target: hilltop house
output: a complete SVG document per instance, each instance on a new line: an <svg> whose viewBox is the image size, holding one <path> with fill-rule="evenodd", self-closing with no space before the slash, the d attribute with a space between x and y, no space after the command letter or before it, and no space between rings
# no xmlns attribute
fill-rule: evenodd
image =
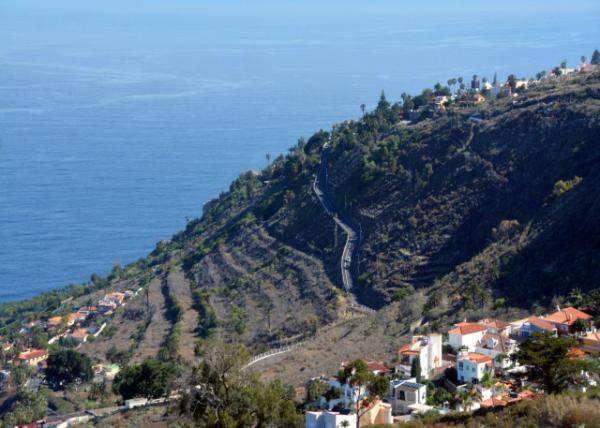
<svg viewBox="0 0 600 428"><path fill-rule="evenodd" d="M486 327L477 323L462 322L455 325L455 328L448 331L449 339L449 345L456 350L464 348L471 352L475 350L476 345L487 331Z"/></svg>
<svg viewBox="0 0 600 428"><path fill-rule="evenodd" d="M485 97L481 94L477 92L475 93L469 93L465 94L461 99L460 97L459 104L460 104L464 106L475 106L485 102Z"/></svg>
<svg viewBox="0 0 600 428"><path fill-rule="evenodd" d="M582 72L586 73L589 72L593 72L597 70L598 66L593 64L582 64L579 69L581 73Z"/></svg>
<svg viewBox="0 0 600 428"><path fill-rule="evenodd" d="M425 378L430 378L434 369L438 368L442 366L442 336L439 334L431 334L427 336L413 336L410 343L400 348L399 353L399 363L395 368L395 372L407 375L411 375L411 368L414 360L419 359L421 370L421 376Z"/></svg>
<svg viewBox="0 0 600 428"><path fill-rule="evenodd" d="M457 355L457 362L456 366L457 374L457 378L460 382L467 383L477 383L481 381L486 372L491 372L493 365L493 358L489 356L472 352L462 352Z"/></svg>
<svg viewBox="0 0 600 428"><path fill-rule="evenodd" d="M407 380L400 380L396 379L390 381L390 385L389 396L385 398L391 404L393 414L403 414L410 413L412 405L425 405L427 396L427 386L417 382L415 378L412 378Z"/></svg>
<svg viewBox="0 0 600 428"><path fill-rule="evenodd" d="M559 335L566 335L574 333L573 326L575 322L579 319L589 322L593 317L586 313L578 310L572 307L568 307L563 309L557 308L557 311L545 317L544 320L554 325Z"/></svg>
<svg viewBox="0 0 600 428"><path fill-rule="evenodd" d="M25 363L31 366L35 366L47 359L49 354L48 350L42 349L31 349L20 353L17 358L20 363Z"/></svg>

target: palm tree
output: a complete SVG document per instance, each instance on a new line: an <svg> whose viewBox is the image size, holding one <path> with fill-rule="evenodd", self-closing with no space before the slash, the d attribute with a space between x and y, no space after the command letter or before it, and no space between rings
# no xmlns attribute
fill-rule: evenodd
<svg viewBox="0 0 600 428"><path fill-rule="evenodd" d="M349 428L350 426L350 422L348 420L344 420L340 422L339 427L344 428Z"/></svg>
<svg viewBox="0 0 600 428"><path fill-rule="evenodd" d="M587 59L585 55L582 55L580 58L582 64L585 64L586 63L586 59Z"/></svg>
<svg viewBox="0 0 600 428"><path fill-rule="evenodd" d="M366 106L364 103L360 105L360 108L364 117L366 110Z"/></svg>
<svg viewBox="0 0 600 428"><path fill-rule="evenodd" d="M463 411L468 411L474 402L474 400L477 395L477 393L473 385L470 386L459 391L458 396L458 400L462 407Z"/></svg>

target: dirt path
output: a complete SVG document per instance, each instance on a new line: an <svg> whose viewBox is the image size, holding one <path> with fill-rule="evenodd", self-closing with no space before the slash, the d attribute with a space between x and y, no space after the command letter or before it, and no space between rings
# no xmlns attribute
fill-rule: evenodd
<svg viewBox="0 0 600 428"><path fill-rule="evenodd" d="M143 339L135 353L134 360L141 361L149 357L156 357L161 346L168 335L171 327L171 322L165 317L165 301L161 289L161 280L155 277L149 285L149 300L151 306L154 310L150 324L147 329Z"/></svg>
<svg viewBox="0 0 600 428"><path fill-rule="evenodd" d="M198 326L198 315L197 311L193 309L193 300L189 282L185 277L183 272L178 268L173 268L168 277L168 284L170 290L176 297L183 310L183 316L180 322L181 331L181 335L179 347L179 353L184 360L189 361L193 361L195 357L194 350L194 346L197 339L195 332Z"/></svg>

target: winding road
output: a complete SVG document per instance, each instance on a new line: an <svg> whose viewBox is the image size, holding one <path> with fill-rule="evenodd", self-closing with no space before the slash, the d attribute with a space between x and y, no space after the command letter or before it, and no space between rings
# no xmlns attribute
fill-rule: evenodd
<svg viewBox="0 0 600 428"><path fill-rule="evenodd" d="M331 195L327 189L327 182L328 178L327 167L328 160L331 149L329 140L324 146L322 151L320 164L313 185L313 189L317 197L326 211L333 219L340 228L346 233L347 237L342 254L340 265L343 285L351 308L363 311L372 312L374 310L358 303L354 293L356 277L358 272L358 252L361 236L361 226L351 219L346 218L338 211Z"/></svg>

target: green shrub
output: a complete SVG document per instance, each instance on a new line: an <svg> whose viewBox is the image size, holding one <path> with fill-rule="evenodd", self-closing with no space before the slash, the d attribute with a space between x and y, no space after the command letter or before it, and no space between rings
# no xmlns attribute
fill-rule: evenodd
<svg viewBox="0 0 600 428"><path fill-rule="evenodd" d="M551 195L554 200L560 197L570 190L572 189L581 183L583 179L579 176L575 176L572 180L558 180L555 184Z"/></svg>

